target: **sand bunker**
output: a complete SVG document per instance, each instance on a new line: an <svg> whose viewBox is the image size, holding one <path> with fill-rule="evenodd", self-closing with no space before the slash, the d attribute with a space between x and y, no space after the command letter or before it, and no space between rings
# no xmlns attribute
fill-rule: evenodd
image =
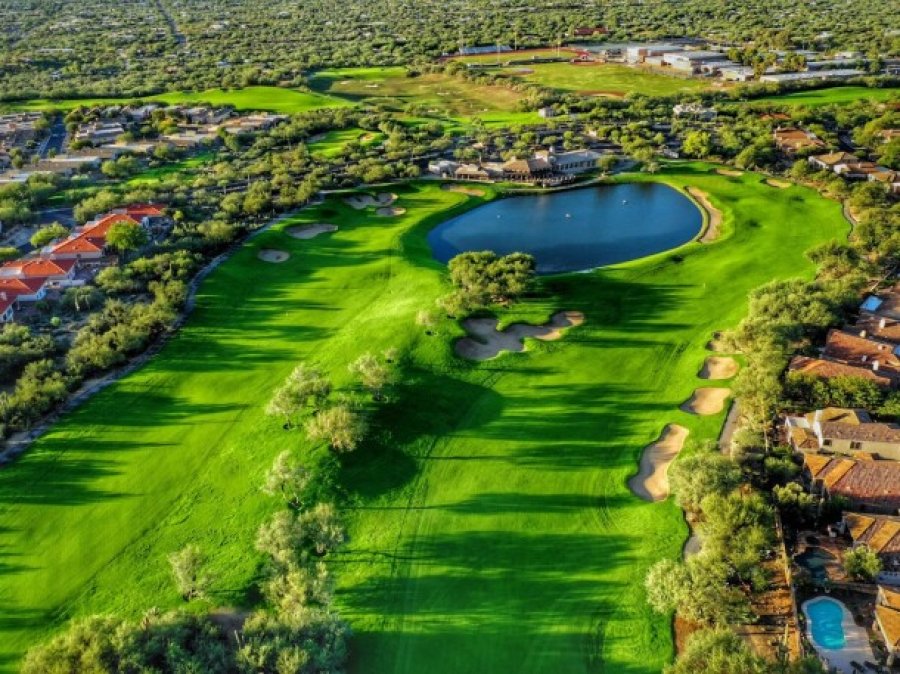
<svg viewBox="0 0 900 674"><path fill-rule="evenodd" d="M474 187L470 187L462 185L446 183L441 185L441 190L460 193L468 195L481 197L485 195L485 191L482 189Z"/></svg>
<svg viewBox="0 0 900 674"><path fill-rule="evenodd" d="M688 435L688 429L676 424L668 424L665 428L657 441L645 447L640 462L639 472L628 480L628 486L635 495L647 501L661 501L669 496L669 487L667 473L669 466L681 450Z"/></svg>
<svg viewBox="0 0 900 674"><path fill-rule="evenodd" d="M777 179L773 178L769 178L764 181L768 185L780 189L785 189L791 186L790 182Z"/></svg>
<svg viewBox="0 0 900 674"><path fill-rule="evenodd" d="M406 211L406 209L401 207L380 207L376 209L376 215L386 217L391 217L403 215Z"/></svg>
<svg viewBox="0 0 900 674"><path fill-rule="evenodd" d="M690 399L679 407L684 411L692 414L703 415L712 415L717 414L723 410L725 402L731 394L731 390L727 388L714 388L702 387L695 390Z"/></svg>
<svg viewBox="0 0 900 674"><path fill-rule="evenodd" d="M566 328L581 325L585 318L581 312L571 311L561 311L554 314L549 322L538 326L519 323L513 324L501 331L497 330L498 322L496 318L478 318L465 320L462 325L471 336L458 340L455 345L455 351L461 357L472 360L484 360L495 357L502 351L522 352L524 348L524 339L529 337L547 341L559 340Z"/></svg>
<svg viewBox="0 0 900 674"><path fill-rule="evenodd" d="M718 168L714 171L720 175L734 177L742 176L742 172L738 170L723 168Z"/></svg>
<svg viewBox="0 0 900 674"><path fill-rule="evenodd" d="M736 375L739 367L737 362L733 358L725 356L725 357L712 356L707 358L698 376L703 379L720 380L731 379Z"/></svg>
<svg viewBox="0 0 900 674"><path fill-rule="evenodd" d="M258 258L266 262L275 263L282 263L289 259L290 254L284 251L273 249L261 249L258 253Z"/></svg>
<svg viewBox="0 0 900 674"><path fill-rule="evenodd" d="M717 239L719 235L722 218L721 212L711 204L706 193L695 187L688 187L687 191L701 206L707 212L707 226L703 234L700 239L701 242L708 243Z"/></svg>
<svg viewBox="0 0 900 674"><path fill-rule="evenodd" d="M388 193L381 193L374 196L369 194L355 194L345 199L345 203L358 210L361 210L371 206L388 206L398 199L396 194Z"/></svg>
<svg viewBox="0 0 900 674"><path fill-rule="evenodd" d="M317 224L302 226L295 226L291 227L286 230L287 234L294 238L304 240L311 239L323 233L337 231L338 227L333 224L319 223Z"/></svg>

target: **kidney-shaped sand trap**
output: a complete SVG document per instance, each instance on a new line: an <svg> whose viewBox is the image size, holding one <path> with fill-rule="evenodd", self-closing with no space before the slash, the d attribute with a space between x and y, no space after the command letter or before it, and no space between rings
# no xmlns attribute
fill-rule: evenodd
<svg viewBox="0 0 900 674"><path fill-rule="evenodd" d="M724 380L733 378L737 374L738 368L738 364L732 357L722 356L712 356L706 358L705 362L698 375L700 378L714 380Z"/></svg>
<svg viewBox="0 0 900 674"><path fill-rule="evenodd" d="M289 259L290 254L285 251L273 249L261 249L258 253L258 258L266 262L275 263L282 263Z"/></svg>
<svg viewBox="0 0 900 674"><path fill-rule="evenodd" d="M376 215L386 217L391 217L403 215L406 211L406 208L396 207L380 207L376 209Z"/></svg>
<svg viewBox="0 0 900 674"><path fill-rule="evenodd" d="M681 405L681 409L686 412L699 415L713 415L722 411L725 402L731 394L731 390L727 388L717 388L703 387L695 390L690 399Z"/></svg>
<svg viewBox="0 0 900 674"><path fill-rule="evenodd" d="M689 431L685 428L676 424L668 424L665 428L657 441L645 447L640 462L639 472L628 480L628 486L635 495L647 501L658 501L667 498L669 491L667 473L669 466L681 450Z"/></svg>
<svg viewBox="0 0 900 674"><path fill-rule="evenodd" d="M371 206L378 206L383 207L388 206L397 200L397 195L392 193L381 193L374 196L367 194L355 194L345 199L346 203L357 210L361 210Z"/></svg>
<svg viewBox="0 0 900 674"><path fill-rule="evenodd" d="M462 324L464 328L471 336L456 341L455 350L459 356L472 360L485 360L496 356L502 351L520 352L524 350L524 338L531 337L546 341L556 340L560 338L564 329L583 324L584 314L576 311L559 311L553 315L550 321L542 325L537 326L519 323L512 324L502 331L497 330L498 321L494 318L478 318L465 320Z"/></svg>
<svg viewBox="0 0 900 674"><path fill-rule="evenodd" d="M323 233L338 231L338 226L333 224L318 223L313 225L297 226L290 227L286 230L287 234L295 238L304 240L311 239Z"/></svg>

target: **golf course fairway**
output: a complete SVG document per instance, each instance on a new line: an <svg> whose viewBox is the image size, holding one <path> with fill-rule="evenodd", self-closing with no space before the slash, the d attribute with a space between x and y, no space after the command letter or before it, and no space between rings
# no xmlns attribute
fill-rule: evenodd
<svg viewBox="0 0 900 674"><path fill-rule="evenodd" d="M466 334L456 322L444 320L428 335L415 316L447 291L443 267L432 259L424 236L439 222L484 200L424 182L391 188L405 214L390 218L351 208L337 195L251 239L204 282L189 322L143 368L117 382L65 417L0 477L0 671L13 671L25 650L59 630L67 619L99 612L137 616L150 607L172 608L184 605L172 582L167 555L193 542L209 557L210 597L188 605L199 612L214 607L251 607L257 599L263 557L253 549L256 529L279 505L260 491L263 477L277 453L289 448L301 456L325 453L263 412L273 390L298 362L319 363L339 389L352 385L347 365L363 353L399 349L399 383L374 414L371 438L354 453L340 458L333 478L350 539L331 559L338 609L354 630L350 668L354 674L657 673L673 654L670 618L652 614L644 602L643 576L654 560L678 556L687 531L681 513L671 501L649 503L632 496L625 483L636 472L641 452L670 422L689 429L688 443L716 436L725 412L701 418L678 409L696 388L711 332L734 325L746 312L748 291L773 279L813 275L805 250L849 232L839 206L804 188L773 189L757 174L723 177L708 164L670 164L659 174L627 177L699 189L722 214L720 239L589 273L543 278L540 296L500 313L501 326L517 320L543 324L556 310L583 311L586 320L553 342L528 341L526 350L475 363L454 356L453 340ZM304 240L287 235L286 228L330 222L338 228ZM290 257L275 265L258 258L260 250L284 251Z"/></svg>

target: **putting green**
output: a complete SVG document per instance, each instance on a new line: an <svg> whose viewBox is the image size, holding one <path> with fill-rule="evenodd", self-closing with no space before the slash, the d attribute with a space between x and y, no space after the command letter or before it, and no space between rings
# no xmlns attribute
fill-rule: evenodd
<svg viewBox="0 0 900 674"><path fill-rule="evenodd" d="M262 413L272 390L299 360L320 363L340 387L349 384L347 364L363 352L398 347L407 362L394 402L378 411L373 439L342 462L338 475L351 541L333 560L339 609L354 627L352 673L461 674L492 672L657 672L673 653L669 621L646 609L641 581L651 562L678 555L687 528L672 502L646 503L631 495L625 482L636 470L641 451L670 422L688 427L692 439L715 436L723 416L695 417L677 409L696 387L709 335L740 320L749 290L773 278L812 274L805 249L848 232L838 206L801 187L773 191L752 174L728 179L704 164L682 164L637 179L698 186L723 213L722 239L597 272L546 279L546 295L503 314L502 322L545 322L557 308L583 311L587 320L555 342L529 342L526 351L475 364L453 356L453 338L465 334L458 325L445 325L432 337L415 325L415 315L444 291L441 266L432 261L423 235L450 213L482 201L428 182L395 189L404 216L377 219L334 198L254 238L204 282L191 320L152 361L64 418L18 462L0 472L0 670L12 671L25 648L46 637L70 617L101 611L137 615L149 606L181 606L165 555L193 541L210 556L213 605L252 605L261 560L253 550L254 531L275 505L258 487L274 456L288 446L304 454L321 453ZM335 223L339 230L311 240L293 239L283 229L318 222ZM284 249L291 257L277 266L256 259L260 248Z"/></svg>

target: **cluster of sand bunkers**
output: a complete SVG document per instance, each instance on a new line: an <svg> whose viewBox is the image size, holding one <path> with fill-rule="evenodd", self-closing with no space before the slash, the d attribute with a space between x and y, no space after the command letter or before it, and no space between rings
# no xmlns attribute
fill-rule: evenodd
<svg viewBox="0 0 900 674"><path fill-rule="evenodd" d="M638 473L628 480L628 486L634 494L647 501L661 501L669 496L668 469L683 447L689 433L688 429L676 423L668 423L657 440L644 448L641 459ZM723 410L731 392L730 388L702 386L695 389L687 401L681 404L680 409L686 413L705 416L719 414ZM722 381L731 379L737 374L739 367L737 362L732 356L717 355L707 357L698 374L698 378L713 381ZM706 347L713 351L721 350L721 346L714 338Z"/></svg>
<svg viewBox="0 0 900 674"><path fill-rule="evenodd" d="M364 210L370 207L375 207L375 211L376 215L384 217L394 217L403 215L407 209L394 205L398 198L397 194L389 193L380 193L375 195L365 194L355 194L343 200L353 208L357 210Z"/></svg>
<svg viewBox="0 0 900 674"><path fill-rule="evenodd" d="M292 226L286 229L285 233L296 239L307 240L314 238L322 234L337 231L337 225L325 223L316 223L316 224ZM286 261L290 258L290 254L286 251L272 248L263 248L258 251L257 255L260 260L270 263L278 264Z"/></svg>
<svg viewBox="0 0 900 674"><path fill-rule="evenodd" d="M455 348L457 355L470 360L486 360L499 355L502 351L519 352L525 351L524 338L534 338L544 341L553 341L561 338L565 329L580 325L584 322L584 314L576 311L559 311L552 316L550 321L541 325L532 325L520 323L514 323L498 331L498 320L494 318L471 318L463 321L462 326L471 335L456 341Z"/></svg>

